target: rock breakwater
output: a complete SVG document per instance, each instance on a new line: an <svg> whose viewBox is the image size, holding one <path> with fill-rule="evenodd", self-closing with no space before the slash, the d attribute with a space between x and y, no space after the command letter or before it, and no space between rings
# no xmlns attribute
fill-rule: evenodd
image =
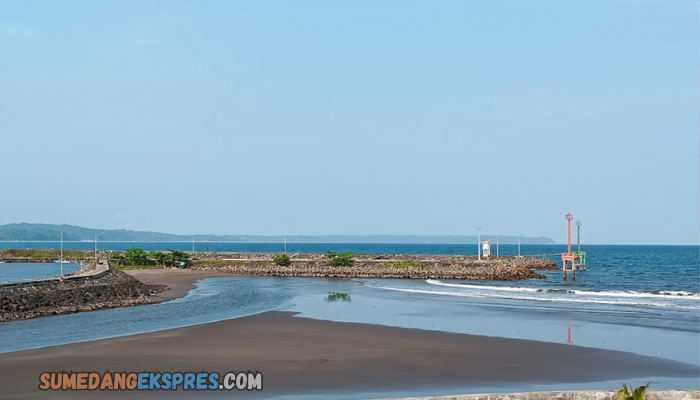
<svg viewBox="0 0 700 400"><path fill-rule="evenodd" d="M28 282L20 284L0 286L0 322L6 322L52 315L64 314L110 308L147 304L152 302L151 295L164 291L167 287L163 285L146 284L116 269L110 268L108 272L94 278L89 277L61 282L57 280Z"/></svg>
<svg viewBox="0 0 700 400"><path fill-rule="evenodd" d="M278 266L272 260L275 254L253 253L210 253L201 255L193 268L250 276L311 277L346 278L380 278L493 280L508 281L534 279L547 279L535 270L559 270L557 264L552 260L523 257L501 257L488 260L479 260L474 256L396 255L355 255L351 266L330 266L324 254L289 254L291 266Z"/></svg>
<svg viewBox="0 0 700 400"><path fill-rule="evenodd" d="M46 250L26 249L22 250L12 249L6 249L1 251L0 252L0 259L5 262L12 263L49 263L60 258L61 254L59 250ZM94 261L94 252L73 250L65 250L63 253L63 258L65 261L76 262L85 262Z"/></svg>

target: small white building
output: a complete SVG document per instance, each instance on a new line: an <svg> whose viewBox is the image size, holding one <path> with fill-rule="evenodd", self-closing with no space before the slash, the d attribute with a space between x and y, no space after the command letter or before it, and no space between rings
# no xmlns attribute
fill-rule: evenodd
<svg viewBox="0 0 700 400"><path fill-rule="evenodd" d="M482 255L487 258L490 256L490 249L491 241L489 240L482 240Z"/></svg>

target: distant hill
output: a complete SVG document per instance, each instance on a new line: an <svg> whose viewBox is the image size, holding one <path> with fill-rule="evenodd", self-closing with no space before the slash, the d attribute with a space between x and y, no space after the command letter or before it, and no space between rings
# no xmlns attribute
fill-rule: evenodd
<svg viewBox="0 0 700 400"><path fill-rule="evenodd" d="M14 224L0 225L0 241L59 241L62 231L64 241L93 241L96 234L100 233L99 241L132 242L170 242L189 241L193 240L193 235L180 235L152 232L125 230L106 230L86 228L70 225L20 223ZM464 236L446 235L442 236L428 235L327 235L313 236L291 235L286 237L289 243L415 243L452 244L477 244L477 236ZM199 242L280 242L284 241L284 236L238 235L223 235L195 234L194 239ZM524 237L520 238L522 244L554 244L554 240L544 237ZM517 236L510 236L504 235L499 237L499 244L517 244ZM490 239L495 243L495 236L484 235L481 239Z"/></svg>
<svg viewBox="0 0 700 400"><path fill-rule="evenodd" d="M29 223L0 225L0 241L58 241L62 231L64 241L94 241L95 234L99 234L99 241L160 241L164 242L183 241L191 241L193 236L126 230L115 230L93 229L70 225L37 224ZM196 241L236 241L233 237L210 235L195 235Z"/></svg>

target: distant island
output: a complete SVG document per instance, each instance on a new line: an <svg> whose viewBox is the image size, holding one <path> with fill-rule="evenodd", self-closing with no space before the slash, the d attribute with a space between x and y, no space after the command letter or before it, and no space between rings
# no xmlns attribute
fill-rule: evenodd
<svg viewBox="0 0 700 400"><path fill-rule="evenodd" d="M241 242L278 243L286 240L283 235L272 236L254 235L217 235L205 234L181 235L152 232L125 230L113 230L93 229L70 225L19 223L13 224L0 225L0 241L48 241L55 242L60 240L60 233L63 232L63 241L93 241L96 234L100 233L99 240L113 242L181 242L194 240L198 242ZM320 235L316 236L290 235L285 238L290 243L399 243L416 244L420 243L443 244L477 244L477 235ZM552 239L545 237L528 237L522 236L521 244L556 244ZM500 235L498 239L500 244L515 244L519 241L517 236ZM481 239L496 241L496 236L483 235Z"/></svg>

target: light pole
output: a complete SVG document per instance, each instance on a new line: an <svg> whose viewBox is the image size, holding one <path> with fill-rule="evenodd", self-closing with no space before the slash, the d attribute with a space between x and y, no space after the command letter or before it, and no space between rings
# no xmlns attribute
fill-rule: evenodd
<svg viewBox="0 0 700 400"><path fill-rule="evenodd" d="M60 233L61 239L60 260L60 277L63 278L63 232Z"/></svg>
<svg viewBox="0 0 700 400"><path fill-rule="evenodd" d="M97 266L98 261L97 252L97 237L106 232L101 232L99 233L95 233L95 238L94 242L95 246L95 252L94 254L95 258L95 262Z"/></svg>
<svg viewBox="0 0 700 400"><path fill-rule="evenodd" d="M286 255L287 251L287 235L284 235L284 252Z"/></svg>
<svg viewBox="0 0 700 400"><path fill-rule="evenodd" d="M518 237L518 257L522 256L521 255L521 238L523 235L524 234L520 234Z"/></svg>
<svg viewBox="0 0 700 400"><path fill-rule="evenodd" d="M477 248L478 260L481 260L480 256L481 254L481 247L480 232L481 228L479 227L473 227L478 230Z"/></svg>
<svg viewBox="0 0 700 400"><path fill-rule="evenodd" d="M497 248L497 257L499 257L499 236L500 235L496 234Z"/></svg>

